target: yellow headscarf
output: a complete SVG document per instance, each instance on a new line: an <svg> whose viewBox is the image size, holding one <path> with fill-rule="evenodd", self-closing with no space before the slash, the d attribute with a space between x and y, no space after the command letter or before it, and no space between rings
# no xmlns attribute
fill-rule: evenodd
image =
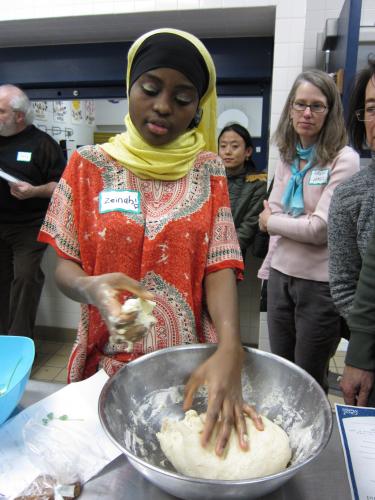
<svg viewBox="0 0 375 500"><path fill-rule="evenodd" d="M102 146L105 151L140 178L145 179L176 180L185 176L192 167L198 153L203 150L216 151L217 146L216 135L217 100L216 89L216 73L213 61L209 53L201 41L192 34L179 30L166 28L151 31L143 35L135 41L129 49L126 81L128 90L131 66L137 51L145 39L155 34L162 33L171 33L182 37L188 40L198 49L206 64L209 75L208 87L201 99L199 106L203 111L202 118L197 128L187 131L172 142L162 146L155 147L146 143L133 124L128 113L125 118L126 132L115 136Z"/></svg>

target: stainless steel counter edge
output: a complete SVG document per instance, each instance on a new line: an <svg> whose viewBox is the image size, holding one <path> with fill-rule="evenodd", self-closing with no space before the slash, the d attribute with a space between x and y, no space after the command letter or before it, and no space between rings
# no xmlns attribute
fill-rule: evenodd
<svg viewBox="0 0 375 500"><path fill-rule="evenodd" d="M260 500L315 500L319 498L323 500L352 500L345 466L345 462L336 421L334 416L334 426L331 438L326 448L317 459L311 462L279 489L267 496L263 496ZM80 499L85 500L164 500L176 498L161 490L145 479L133 468L123 454L110 464L98 475L85 484ZM61 384L30 380L20 404L20 409L24 408L53 393L64 386ZM206 498L202 490L202 499Z"/></svg>

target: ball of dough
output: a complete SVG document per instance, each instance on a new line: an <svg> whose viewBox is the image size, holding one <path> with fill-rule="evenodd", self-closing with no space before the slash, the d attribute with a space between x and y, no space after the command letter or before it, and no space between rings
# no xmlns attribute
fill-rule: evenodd
<svg viewBox="0 0 375 500"><path fill-rule="evenodd" d="M177 421L166 418L163 421L161 431L157 435L162 450L168 459L179 473L187 476L207 479L230 480L252 479L278 473L285 469L291 458L291 450L288 436L281 427L262 416L264 427L264 431L258 431L250 418L246 417L247 430L249 441L249 450L245 451L240 448L236 431L232 430L228 444L222 457L218 457L215 452L217 429L215 429L209 443L204 449L201 445L201 434L203 430L205 414L199 415L193 410L187 411L183 420Z"/></svg>
<svg viewBox="0 0 375 500"><path fill-rule="evenodd" d="M155 302L145 299L139 298L127 299L122 306L122 312L129 313L137 312L136 323L141 325L148 329L150 328L150 326L156 323L156 318L152 314L154 308L156 304Z"/></svg>

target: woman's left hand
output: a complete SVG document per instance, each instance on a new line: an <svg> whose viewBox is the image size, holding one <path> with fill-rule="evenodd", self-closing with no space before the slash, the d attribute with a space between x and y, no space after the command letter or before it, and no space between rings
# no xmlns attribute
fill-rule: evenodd
<svg viewBox="0 0 375 500"><path fill-rule="evenodd" d="M259 218L259 227L261 231L266 232L267 232L267 228L268 220L272 213L271 209L267 200L264 200L263 204L264 206L264 210L260 213Z"/></svg>
<svg viewBox="0 0 375 500"><path fill-rule="evenodd" d="M219 346L214 354L194 371L187 383L185 388L184 411L186 411L191 407L195 393L200 385L208 385L208 402L205 425L202 437L202 447L207 445L216 423L218 423L219 427L215 450L218 456L222 455L227 444L233 425L237 431L240 447L245 450L249 447L245 418L245 413L252 419L257 429L263 430L263 424L260 416L258 416L254 408L244 403L242 396L241 375L244 355L241 345L232 352Z"/></svg>

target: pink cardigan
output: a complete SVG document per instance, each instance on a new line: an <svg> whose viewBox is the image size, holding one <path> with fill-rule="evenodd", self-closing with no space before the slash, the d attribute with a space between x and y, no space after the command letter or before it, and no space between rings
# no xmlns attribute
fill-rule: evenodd
<svg viewBox="0 0 375 500"><path fill-rule="evenodd" d="M268 231L270 235L280 235L281 237L278 241L271 260L271 267L287 275L317 281L328 282L327 224L329 207L333 192L337 185L355 173L359 170L359 155L351 148L346 146L339 153L332 163L323 167L317 166L308 171L304 178L304 196L305 214L298 217L293 217L284 213L281 204L281 199L287 183L291 175L291 170L289 165L281 161L277 164L273 188L269 200L272 213L268 221Z"/></svg>

